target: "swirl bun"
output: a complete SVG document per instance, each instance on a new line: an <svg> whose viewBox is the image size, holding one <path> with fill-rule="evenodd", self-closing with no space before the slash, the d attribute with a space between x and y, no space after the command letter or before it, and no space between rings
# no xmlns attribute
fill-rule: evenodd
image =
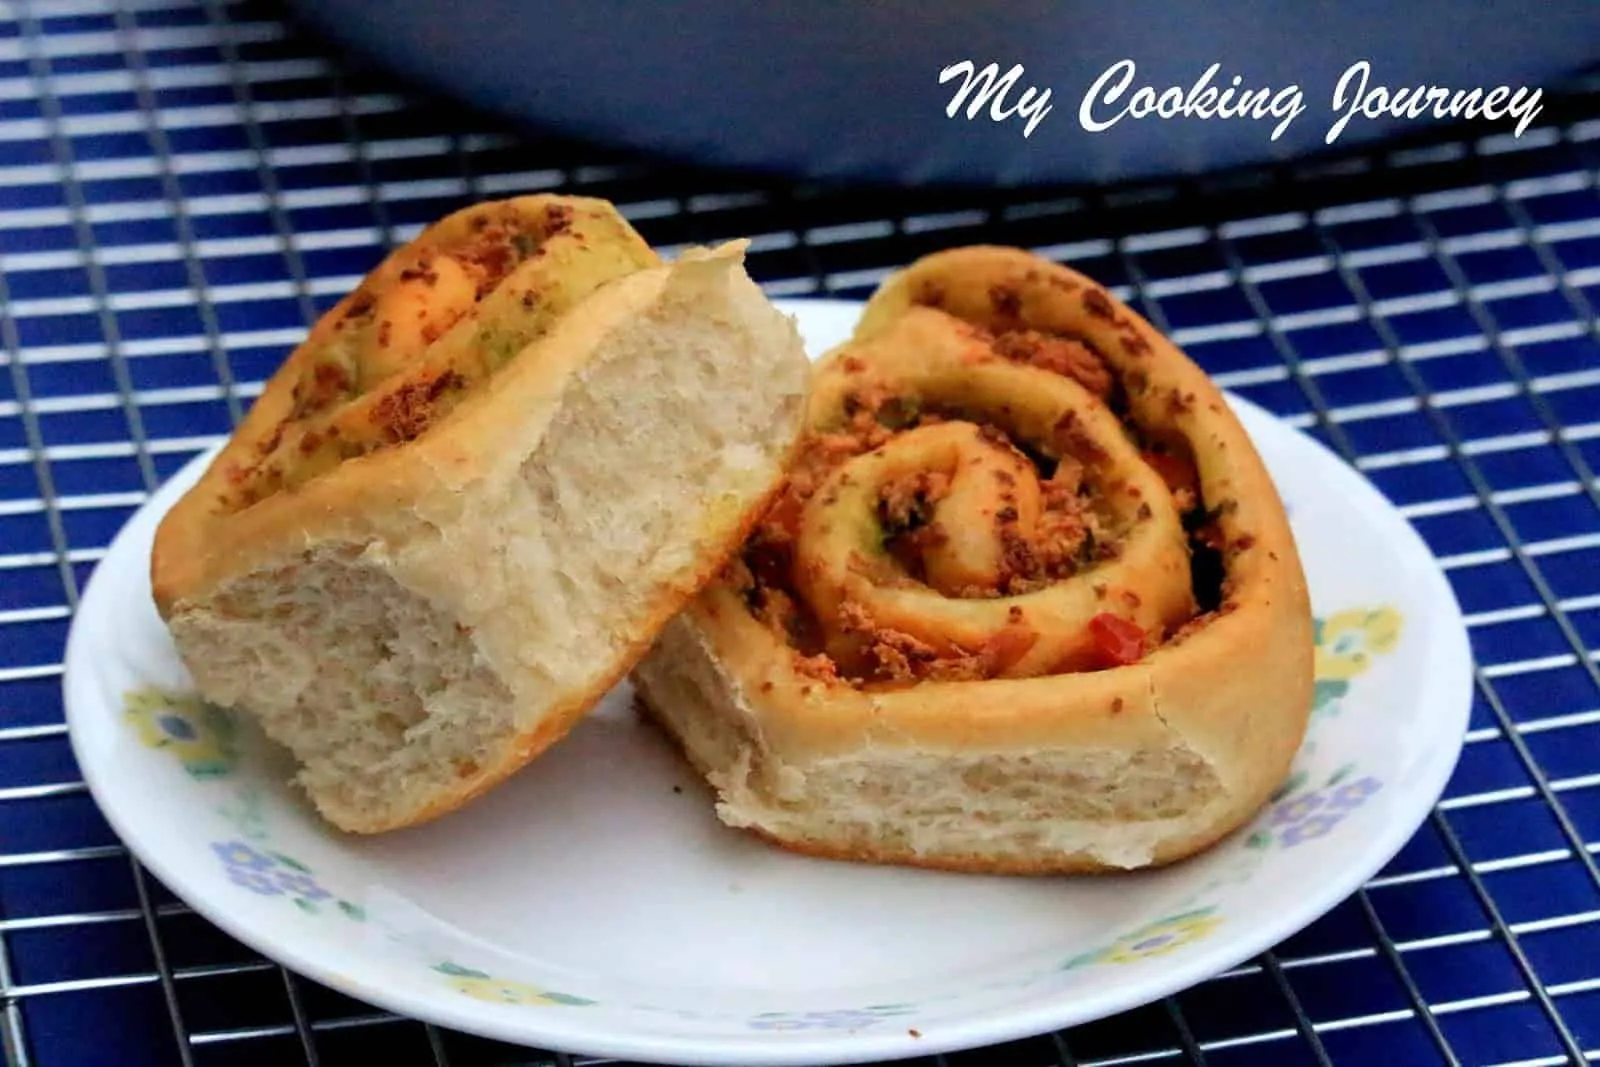
<svg viewBox="0 0 1600 1067"><path fill-rule="evenodd" d="M666 631L633 676L646 706L717 789L719 817L796 850L827 856L977 871L1032 873L1087 871L1163 864L1205 848L1256 812L1283 776L1303 736L1312 690L1312 625L1304 576L1281 502L1253 446L1213 382L1149 324L1087 277L1017 249L974 247L934 254L889 278L867 304L852 340L825 357L814 378L804 442L786 486L733 563Z"/></svg>
<svg viewBox="0 0 1600 1067"><path fill-rule="evenodd" d="M414 824L454 809L496 784L551 744L637 661L661 627L728 561L781 481L799 435L811 367L797 333L744 272L742 244L689 253L669 267L606 201L536 195L474 206L439 221L390 256L320 321L286 361L202 477L165 516L155 536L150 572L155 602L203 696L250 712L300 763L297 779L329 821L348 831L373 832Z"/></svg>

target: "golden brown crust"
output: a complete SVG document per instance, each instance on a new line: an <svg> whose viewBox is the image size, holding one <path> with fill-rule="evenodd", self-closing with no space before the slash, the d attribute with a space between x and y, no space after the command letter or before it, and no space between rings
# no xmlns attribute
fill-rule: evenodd
<svg viewBox="0 0 1600 1067"><path fill-rule="evenodd" d="M506 407L495 398L541 374L514 355L550 331L568 309L597 289L661 261L607 201L540 194L475 205L436 222L389 256L317 323L267 382L260 396L199 480L164 518L156 534L150 569L155 603L164 616L185 596L202 595L218 576L239 570L238 546L267 545L292 537L307 513L360 530L365 516L398 505L416 491L446 490L472 473L467 469L477 442L497 432L482 410ZM408 289L428 288L418 266L469 254L484 233L484 223L511 236L541 233L522 262L485 273L465 306L434 336L420 328L409 347L385 338L383 308ZM309 400L325 366L336 366L343 387ZM523 304L528 293L541 295L534 305Z"/></svg>
<svg viewBox="0 0 1600 1067"><path fill-rule="evenodd" d="M1163 864L1204 849L1250 817L1282 779L1302 738L1311 702L1312 644L1309 597L1295 544L1279 496L1253 445L1214 383L1169 341L1097 283L1074 271L1019 250L984 246L936 253L889 278L868 303L853 338L823 360L812 395L810 449L826 452L821 474L800 461L801 499L778 504L778 522L836 555L853 542L869 558L824 576L802 546L790 560L754 557L706 590L681 618L727 685L726 702L749 721L758 780L763 764L800 771L843 759L893 759L910 754L1027 754L1081 749L1155 753L1183 745L1218 775L1222 794L1194 804L1195 825L1178 827L1139 865ZM872 558L869 523L842 535L840 511L811 501L812 492L869 500L857 478L887 486L859 456L884 464L895 434L868 434L851 447L823 439L840 431L841 396L851 378L890 365L892 386L944 372L960 344L971 345L973 374L989 373L983 349L1038 374L1073 379L1076 416L1086 425L1106 416L1108 400L1145 450L1143 479L1123 461L1108 466L1143 492L1158 521L1164 505L1197 527L1189 551L1216 548L1226 576L1208 604L1189 601L1170 585L1169 558L1157 552L1131 574L1098 560L1056 584L1094 589L1104 574L1118 575L1103 592L1106 608L1149 634L1135 663L1090 664L1061 651L1042 660L1029 651L1056 639L1048 633L969 674L902 669L872 671L839 638L829 588L874 586L871 610L881 630L904 636L906 622L884 622L904 583L917 610L1002 612L1021 603L1032 616L1036 600L995 589L979 600L927 595L924 576L899 573ZM757 825L750 828L799 850L866 860L987 871L1069 872L1115 867L1098 852L975 853L834 840ZM1092 426L1083 441L1056 440L1090 468L1122 445ZM970 644L939 653L934 630L915 633L934 653L898 641L899 655L934 661L984 651ZM748 604L763 601L762 588L775 588L800 607L763 615ZM1150 507L1122 531L1123 546L1136 546ZM796 611L804 624L776 630L769 623ZM1034 377L1028 392L1073 392ZM1150 478L1168 483L1165 501L1150 500ZM803 619L822 594L828 618ZM1080 607L1060 610L1069 627L1084 619Z"/></svg>

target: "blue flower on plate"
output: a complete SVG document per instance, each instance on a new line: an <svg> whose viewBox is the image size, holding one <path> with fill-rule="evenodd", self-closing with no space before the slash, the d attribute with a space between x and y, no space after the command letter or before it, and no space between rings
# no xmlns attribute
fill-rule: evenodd
<svg viewBox="0 0 1600 1067"><path fill-rule="evenodd" d="M293 900L296 906L309 913L316 913L320 902L334 901L341 913L358 920L364 919L364 910L358 905L335 899L334 894L319 883L313 871L290 856L268 849L257 848L238 840L214 842L210 848L221 861L230 880L238 886L263 896L285 896Z"/></svg>
<svg viewBox="0 0 1600 1067"><path fill-rule="evenodd" d="M1289 826L1283 831L1280 839L1284 848L1291 848L1301 843L1324 836L1340 823L1344 817L1344 812L1329 812L1315 815Z"/></svg>
<svg viewBox="0 0 1600 1067"><path fill-rule="evenodd" d="M227 872L231 880L236 884L246 889L263 896L283 896L284 889L275 878L264 872L243 867L230 867Z"/></svg>
<svg viewBox="0 0 1600 1067"><path fill-rule="evenodd" d="M1284 826L1298 823L1316 813L1325 804L1325 798L1319 791L1281 801L1274 810L1270 820L1271 826Z"/></svg>
<svg viewBox="0 0 1600 1067"><path fill-rule="evenodd" d="M266 871L275 865L273 859L247 844L239 841L216 842L211 847L229 870Z"/></svg>
<svg viewBox="0 0 1600 1067"><path fill-rule="evenodd" d="M282 890L310 902L330 899L332 894L315 881L313 875L279 871L277 881Z"/></svg>
<svg viewBox="0 0 1600 1067"><path fill-rule="evenodd" d="M1329 804L1331 808L1342 811L1349 811L1361 806L1366 800L1381 790L1383 784L1375 777L1367 776L1341 785L1333 791Z"/></svg>
<svg viewBox="0 0 1600 1067"><path fill-rule="evenodd" d="M1275 838L1282 847L1289 848L1325 836L1382 789L1382 781L1369 775L1347 780L1352 768L1347 766L1334 774L1322 789L1281 800L1272 810L1263 829L1252 835L1249 842L1253 847L1265 847Z"/></svg>

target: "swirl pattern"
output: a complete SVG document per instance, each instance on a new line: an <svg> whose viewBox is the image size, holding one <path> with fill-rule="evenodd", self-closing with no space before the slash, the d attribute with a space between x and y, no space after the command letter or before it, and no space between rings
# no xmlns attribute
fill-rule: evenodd
<svg viewBox="0 0 1600 1067"><path fill-rule="evenodd" d="M814 389L808 446L783 496L751 541L735 580L757 616L807 656L807 670L867 687L931 680L1018 678L1101 669L1133 663L1220 604L1218 584L1205 573L1217 534L1202 521L1192 452L1161 423L1148 431L1130 419L1127 396L1106 357L1080 336L998 323L999 329L917 304L824 365Z"/></svg>

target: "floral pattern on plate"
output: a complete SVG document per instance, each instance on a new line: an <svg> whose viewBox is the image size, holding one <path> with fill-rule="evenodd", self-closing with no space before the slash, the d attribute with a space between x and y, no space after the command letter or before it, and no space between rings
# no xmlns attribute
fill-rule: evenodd
<svg viewBox="0 0 1600 1067"><path fill-rule="evenodd" d="M1336 702L1348 692L1351 681L1371 668L1373 656L1393 651L1399 640L1403 621L1400 613L1391 606L1342 610L1324 618L1314 619L1315 663L1314 713L1331 714L1337 711Z"/></svg>
<svg viewBox="0 0 1600 1067"><path fill-rule="evenodd" d="M357 921L365 919L364 910L358 905L335 897L333 893L319 883L311 869L290 857L269 849L261 849L239 840L213 842L211 848L224 867L232 883L263 897L285 897L303 911L314 914L324 907L331 907Z"/></svg>
<svg viewBox="0 0 1600 1067"><path fill-rule="evenodd" d="M1063 965L1064 970L1094 964L1124 964L1167 954L1206 936L1223 923L1222 918L1215 914L1215 905L1189 910L1154 921L1125 934L1101 948L1073 958Z"/></svg>
<svg viewBox="0 0 1600 1067"><path fill-rule="evenodd" d="M309 915L333 910L356 921L365 921L365 911L360 905L339 897L321 883L307 865L271 847L260 795L249 787L234 788L214 805L214 810L233 827L238 837L209 843L212 853L233 885L261 897L282 898ZM197 695L148 687L124 694L124 715L145 747L171 752L188 775L202 781L221 781L230 777L240 758L238 730L231 713L208 703Z"/></svg>
<svg viewBox="0 0 1600 1067"><path fill-rule="evenodd" d="M914 1004L887 1004L859 1008L813 1011L764 1013L749 1019L750 1028L772 1031L805 1030L853 1030L875 1025L888 1018L912 1013L919 1009Z"/></svg>
<svg viewBox="0 0 1600 1067"><path fill-rule="evenodd" d="M445 976L450 987L465 995L487 1003L535 1006L591 1006L595 1004L593 1000L537 987L526 983L494 977L487 973L446 961L432 967L434 971Z"/></svg>
<svg viewBox="0 0 1600 1067"><path fill-rule="evenodd" d="M238 759L235 730L232 717L192 693L171 693L151 686L125 694L124 714L140 741L148 748L165 750L174 754L186 772L197 779L223 778L232 771Z"/></svg>
<svg viewBox="0 0 1600 1067"><path fill-rule="evenodd" d="M1350 814L1383 788L1379 780L1369 775L1350 779L1351 768L1343 768L1321 789L1300 793L1279 801L1247 842L1254 847L1262 847L1274 840L1283 848L1293 848L1305 842L1326 836Z"/></svg>

